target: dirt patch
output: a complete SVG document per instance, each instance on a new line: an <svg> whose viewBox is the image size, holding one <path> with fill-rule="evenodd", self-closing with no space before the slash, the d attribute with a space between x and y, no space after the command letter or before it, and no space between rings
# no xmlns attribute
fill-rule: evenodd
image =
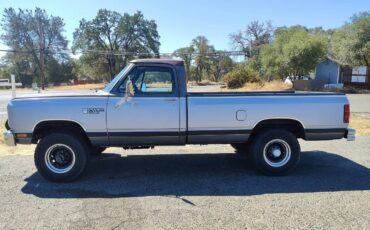
<svg viewBox="0 0 370 230"><path fill-rule="evenodd" d="M262 83L246 83L243 88L240 89L242 90L253 91L284 91L293 90L292 86L284 83L284 82L275 80L277 81L266 82Z"/></svg>
<svg viewBox="0 0 370 230"><path fill-rule="evenodd" d="M1 126L0 131L1 132L0 139L0 155L31 155L34 153L35 145L18 145L15 147L8 146L4 143L3 132L5 131L5 127L3 126ZM0 124L4 124L4 121L0 121Z"/></svg>
<svg viewBox="0 0 370 230"><path fill-rule="evenodd" d="M8 155L33 155L36 145L18 145L15 147L7 146L4 144L0 144L0 154L1 156Z"/></svg>
<svg viewBox="0 0 370 230"><path fill-rule="evenodd" d="M47 89L52 90L67 90L65 91L74 90L92 90L101 89L105 87L105 84L103 83L99 83L97 84L85 84L77 85L59 86L50 87Z"/></svg>
<svg viewBox="0 0 370 230"><path fill-rule="evenodd" d="M101 89L105 87L105 84L103 83L97 83L95 84L85 84L75 85L57 86L47 87L46 90L70 91L77 90L92 90ZM17 86L16 90L21 92L24 91L29 91L33 89L29 88L18 88ZM10 89L6 88L0 88L0 91L9 91L10 93Z"/></svg>
<svg viewBox="0 0 370 230"><path fill-rule="evenodd" d="M348 125L352 128L356 129L356 135L361 136L369 136L370 134L370 113L351 113L350 124Z"/></svg>
<svg viewBox="0 0 370 230"><path fill-rule="evenodd" d="M204 80L200 82L192 81L188 81L187 84L189 86L203 86L214 85L218 85L221 83L217 82L213 82L208 80Z"/></svg>
<svg viewBox="0 0 370 230"><path fill-rule="evenodd" d="M273 81L268 82L252 83L248 83L250 82L245 83L243 87L235 89L224 88L220 88L219 91L223 91L227 92L238 91L238 92L243 91L285 91L294 90L291 85L288 85L281 81L275 80Z"/></svg>

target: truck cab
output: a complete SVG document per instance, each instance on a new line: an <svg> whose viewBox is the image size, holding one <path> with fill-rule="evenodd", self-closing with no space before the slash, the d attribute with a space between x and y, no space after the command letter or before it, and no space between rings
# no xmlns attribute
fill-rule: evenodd
<svg viewBox="0 0 370 230"><path fill-rule="evenodd" d="M121 77L114 85L104 90L110 93L107 105L107 129L110 145L121 146L124 142L127 145L174 145L185 144L186 120L186 76L183 67L182 61L170 60L157 61L137 60L128 65L125 71L125 76ZM128 96L126 86L133 87L131 95Z"/></svg>

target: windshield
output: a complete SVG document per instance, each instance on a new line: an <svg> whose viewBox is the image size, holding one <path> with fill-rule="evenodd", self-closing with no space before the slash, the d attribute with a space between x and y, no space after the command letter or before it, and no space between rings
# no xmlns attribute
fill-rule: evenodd
<svg viewBox="0 0 370 230"><path fill-rule="evenodd" d="M125 66L115 77L110 83L108 83L104 89L101 90L105 92L110 92L112 89L121 78L126 72L132 64L129 64Z"/></svg>

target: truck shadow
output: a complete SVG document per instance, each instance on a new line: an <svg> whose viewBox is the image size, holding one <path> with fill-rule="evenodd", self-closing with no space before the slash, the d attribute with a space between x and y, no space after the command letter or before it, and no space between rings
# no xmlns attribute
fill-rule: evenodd
<svg viewBox="0 0 370 230"><path fill-rule="evenodd" d="M318 151L302 152L300 164L289 175L278 177L272 177L264 176L255 171L248 163L246 158L233 153L217 154L184 154L150 155L131 155L124 157L114 154L103 154L102 159L94 158L82 178L75 183L51 183L44 180L39 174L35 173L26 179L26 184L22 189L22 193L31 194L43 198L104 198L150 196L172 196L176 197L187 196L244 196L274 193L296 193L370 190L370 170L362 165L335 154Z"/></svg>

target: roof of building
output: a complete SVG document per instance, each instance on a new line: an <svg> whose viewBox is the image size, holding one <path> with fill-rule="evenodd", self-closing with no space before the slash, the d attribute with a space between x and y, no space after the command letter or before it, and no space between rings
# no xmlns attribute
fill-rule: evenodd
<svg viewBox="0 0 370 230"><path fill-rule="evenodd" d="M157 63L166 64L177 65L181 65L183 64L183 60L171 59L134 59L136 60L132 60L131 63Z"/></svg>
<svg viewBox="0 0 370 230"><path fill-rule="evenodd" d="M337 60L331 56L329 55L325 58L339 65L343 65L343 63L342 63L338 60Z"/></svg>

